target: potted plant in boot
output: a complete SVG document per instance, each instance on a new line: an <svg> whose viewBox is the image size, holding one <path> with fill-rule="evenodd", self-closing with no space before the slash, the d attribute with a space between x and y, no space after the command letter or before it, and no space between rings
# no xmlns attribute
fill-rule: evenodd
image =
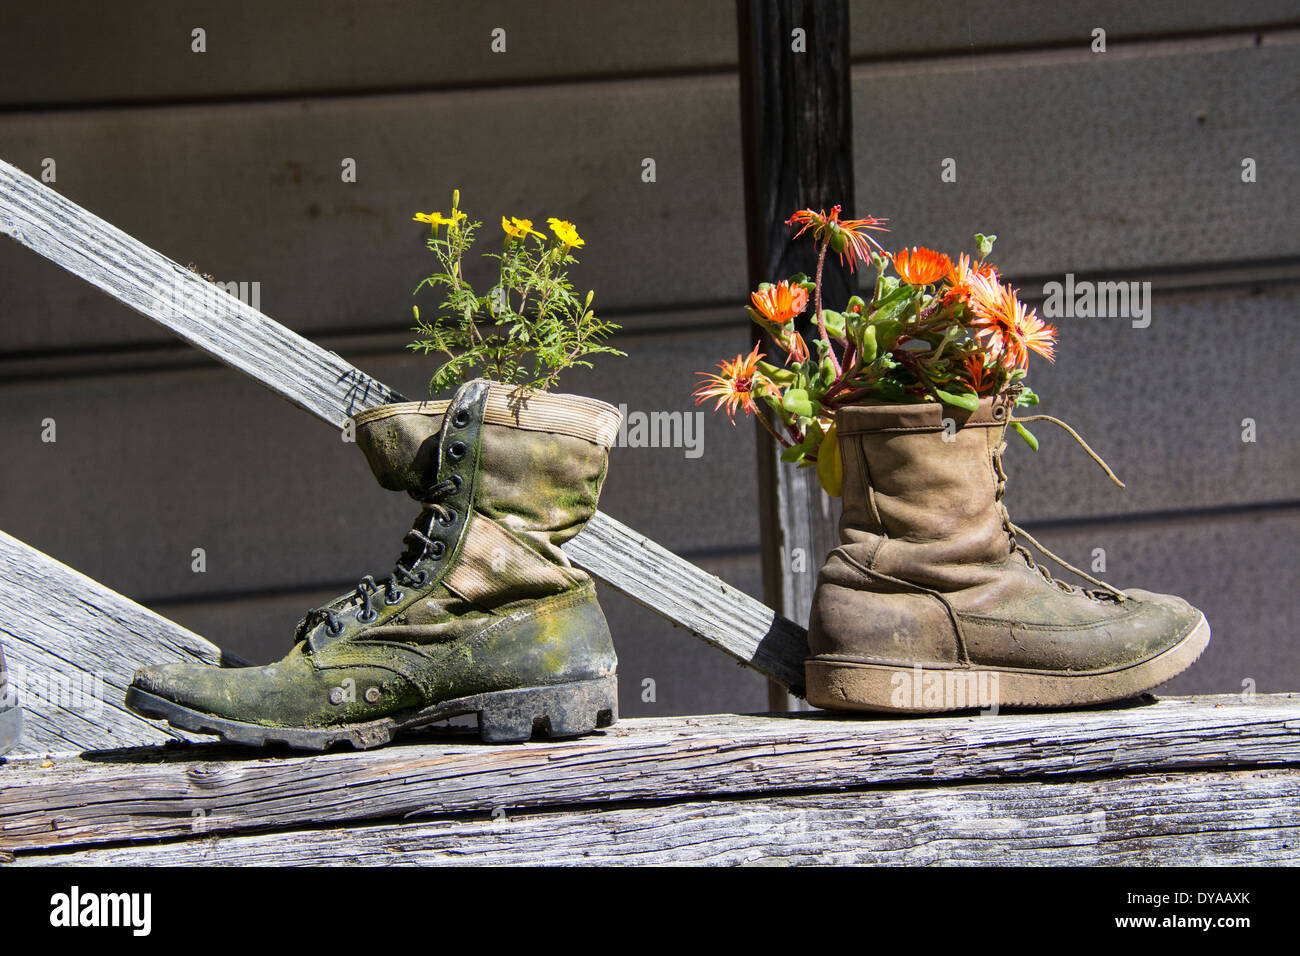
<svg viewBox="0 0 1300 956"><path fill-rule="evenodd" d="M594 399L548 392L561 373L602 353L620 354L604 342L617 327L594 316L591 292L579 299L566 276L583 241L572 224L553 218L548 236L523 219L503 219L497 283L483 296L465 278L463 263L482 224L466 217L455 194L450 212L416 215L432 227L428 243L439 268L419 285L442 295L438 319L427 321L414 311L421 337L411 348L446 356L430 383L430 393L453 389L451 398L372 407L354 416L356 440L381 487L410 494L420 509L390 574L379 580L367 574L351 591L308 613L297 626L289 656L267 667L224 669L195 665L151 666L138 672L126 700L134 710L184 728L255 746L276 742L321 750L340 740L361 748L385 744L397 733L458 715L476 714L484 741L527 741L537 729L553 737L577 736L611 724L617 717L616 656L590 576L570 563L561 548L594 515L620 419L618 409Z"/></svg>
<svg viewBox="0 0 1300 956"><path fill-rule="evenodd" d="M994 237L976 236L975 255L950 256L922 247L885 254L873 233L886 230L882 219L843 220L837 206L829 212L801 209L788 222L818 243L818 271L812 280L800 274L753 292L750 314L786 355L782 364L768 363L758 348L719 367L696 392L699 401L756 413L783 449L782 460L814 468L826 493L844 498L839 542L820 570L810 622L806 675L808 701L825 708L923 713L1004 706L1055 707L1112 702L1152 689L1190 666L1207 645L1211 631L1203 615L1178 597L1113 587L1063 562L1014 524L1003 504L1005 435L1009 428L1038 448L1024 422L1047 421L1064 428L1118 485L1117 477L1068 425L1046 415L1016 416L1015 411L1039 401L1024 380L1032 353L1053 361L1056 331L1025 306L988 261ZM822 267L832 251L852 268L870 261L877 273L869 300L855 295L837 312L822 303ZM1055 579L1023 544L1089 581L1089 588ZM793 321L811 305L817 334L810 344L797 332Z"/></svg>

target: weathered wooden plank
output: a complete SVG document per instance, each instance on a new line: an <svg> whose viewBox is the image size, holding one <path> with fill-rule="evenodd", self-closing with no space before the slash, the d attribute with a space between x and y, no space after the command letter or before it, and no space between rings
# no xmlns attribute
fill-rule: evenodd
<svg viewBox="0 0 1300 956"><path fill-rule="evenodd" d="M645 799L694 798L800 790L1093 774L1154 773L1168 770L1300 764L1300 696L1262 695L1247 703L1236 697L1172 698L1148 705L1083 711L917 719L855 720L832 714L731 716L624 721L600 738L499 747L423 740L362 753L267 757L213 747L199 760L195 752L140 751L61 759L48 768L29 757L13 761L0 772L0 846L9 851L188 836L198 817L209 834L437 814Z"/></svg>
<svg viewBox="0 0 1300 956"><path fill-rule="evenodd" d="M6 12L6 32L0 36L0 105L62 104L130 100L156 101L394 89L481 86L723 69L734 64L733 16L729 0L663 0L653 9L598 0L497 0L493 2L396 0L281 0L276 5L201 3L180 7L165 0L138 0L131 10L113 18L97 0L58 0L43 7L44 15L20 6ZM207 53L191 52L191 29L202 26L206 30ZM493 30L504 29L504 50L493 50Z"/></svg>
<svg viewBox="0 0 1300 956"><path fill-rule="evenodd" d="M1296 206L1297 182L1291 174L1274 181L1242 182L1243 160L1251 157L1259 168L1294 169L1293 146L1274 131L1300 127L1300 101L1281 92L1300 69L1300 35L1289 30L1258 46L1249 34L1165 48L1149 56L1124 56L1121 44L1094 55L1084 46L1072 60L976 60L954 57L923 65L906 61L855 66L854 101L909 106L880 109L853 130L859 213L890 217L889 249L920 244L943 250L969 250L976 231L998 235L992 259L1025 290L1018 277L1094 273L1110 279L1123 271L1296 258L1296 232L1274 219L1277 210ZM1129 323L1121 316L1093 320L1118 331ZM949 159L955 182L942 175Z"/></svg>
<svg viewBox="0 0 1300 956"><path fill-rule="evenodd" d="M367 407L402 399L391 389L229 294L215 291L208 282L0 160L0 231L118 299L199 349L247 375L340 430L352 414ZM766 607L600 513L569 546L580 566L699 636L798 692L802 685L802 661L807 652L799 625L778 621ZM633 539L640 542L637 565L628 565L622 546Z"/></svg>
<svg viewBox="0 0 1300 956"><path fill-rule="evenodd" d="M1045 47L1090 50L1093 29L1105 28L1110 50L1154 36L1235 31L1257 26L1295 24L1296 9L1288 0L1272 0L1230 5L1204 0L1133 4L1124 0L1092 0L1084 5L1073 0L930 0L924 17L916 17L916 7L905 0L852 0L853 55L861 59L945 51L965 53L1023 47Z"/></svg>
<svg viewBox="0 0 1300 956"><path fill-rule="evenodd" d="M16 753L60 752L140 746L179 739L202 740L206 738L163 728L126 710L121 700L135 670L144 664L187 661L220 664L221 650L206 640L0 531L0 636L13 684L26 716L24 734Z"/></svg>
<svg viewBox="0 0 1300 956"><path fill-rule="evenodd" d="M1300 859L1300 770L1252 770L1140 775L1080 782L1033 782L855 791L583 810L519 813L503 807L490 817L285 831L252 835L206 835L207 817L194 816L191 836L168 842L17 855L15 866L348 865L930 865L1113 866L1296 865Z"/></svg>

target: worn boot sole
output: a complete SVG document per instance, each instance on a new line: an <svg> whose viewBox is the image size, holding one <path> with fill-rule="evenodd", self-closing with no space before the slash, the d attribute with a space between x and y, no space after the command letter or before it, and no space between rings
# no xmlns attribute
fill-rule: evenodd
<svg viewBox="0 0 1300 956"><path fill-rule="evenodd" d="M1178 644L1141 663L1113 671L1079 674L972 667L967 668L878 664L810 658L805 665L807 701L823 709L905 713L936 713L1006 707L1055 708L1099 704L1127 699L1157 687L1192 666L1210 640L1210 628L1203 614L1199 622Z"/></svg>
<svg viewBox="0 0 1300 956"><path fill-rule="evenodd" d="M23 722L23 714L20 708L13 707L0 711L0 755L6 753L18 744L21 737Z"/></svg>
<svg viewBox="0 0 1300 956"><path fill-rule="evenodd" d="M232 720L197 711L133 687L128 689L125 706L147 718L167 720L172 726L192 732L214 734L232 743L254 746L284 744L297 749L321 751L344 741L359 749L369 749L389 743L398 732L416 729L456 716L477 714L481 739L489 743L527 742L537 731L553 739L580 736L613 724L617 719L617 680L614 676L581 682L491 692L444 701L423 709L363 723L323 728L274 727Z"/></svg>

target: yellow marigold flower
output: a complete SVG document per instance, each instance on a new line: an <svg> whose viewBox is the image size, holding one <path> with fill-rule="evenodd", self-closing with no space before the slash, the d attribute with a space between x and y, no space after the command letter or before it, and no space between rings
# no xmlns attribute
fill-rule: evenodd
<svg viewBox="0 0 1300 956"><path fill-rule="evenodd" d="M454 208L450 217L443 216L440 212L428 213L416 213L413 217L413 221L425 222L431 224L435 230L439 227L445 225L450 226L461 220L466 218L466 213Z"/></svg>
<svg viewBox="0 0 1300 956"><path fill-rule="evenodd" d="M501 223L503 229L510 238L522 238L530 234L545 239L543 235L532 228L532 220L513 217L503 217Z"/></svg>
<svg viewBox="0 0 1300 956"><path fill-rule="evenodd" d="M551 216L547 221L552 231L566 247L581 247L585 244L572 223Z"/></svg>

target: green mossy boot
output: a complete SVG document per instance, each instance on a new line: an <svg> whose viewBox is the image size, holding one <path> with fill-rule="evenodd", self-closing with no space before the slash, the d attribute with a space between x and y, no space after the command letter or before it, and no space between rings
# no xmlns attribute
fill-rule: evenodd
<svg viewBox="0 0 1300 956"><path fill-rule="evenodd" d="M1056 707L1094 704L1128 698L1162 684L1191 665L1209 642L1210 629L1203 615L1180 598L1135 590L1120 591L1092 578L1096 589L1085 590L1053 579L1016 540L1037 543L1012 523L1001 501L1005 485L1002 454L1011 405L986 398L974 413L930 404L849 407L838 411L836 421L843 464L841 543L823 565L814 597L806 672L808 701L823 708L924 713L1005 706ZM956 431L945 430L944 418L954 419Z"/></svg>
<svg viewBox="0 0 1300 956"><path fill-rule="evenodd" d="M8 680L8 674L2 647L0 647L0 755L6 753L18 744L21 735L23 720L22 712L17 703L14 691Z"/></svg>
<svg viewBox="0 0 1300 956"><path fill-rule="evenodd" d="M509 387L476 379L462 387L450 401L406 403L369 409L355 416L357 441L383 488L408 492L423 504L404 551L387 581L365 577L354 590L309 613L296 628L294 649L271 666L228 669L189 664L146 667L137 673L125 701L131 709L182 728L252 745L281 742L297 748L322 749L342 740L362 749L386 744L398 732L464 714L477 714L482 738L490 743L528 740L536 729L555 737L577 736L613 723L617 715L616 656L590 577L570 564L560 546L579 532L595 512L619 418L617 410L602 402L574 396L535 394L516 406Z"/></svg>

